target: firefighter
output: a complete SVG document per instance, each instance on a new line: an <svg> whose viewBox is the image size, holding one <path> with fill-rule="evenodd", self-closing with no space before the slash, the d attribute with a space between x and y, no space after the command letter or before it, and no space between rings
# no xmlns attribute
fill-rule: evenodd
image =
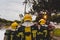
<svg viewBox="0 0 60 40"><path fill-rule="evenodd" d="M4 40L16 40L17 36L16 35L17 32L16 32L18 25L18 23L17 22L13 22L10 27L6 30L5 35L5 36Z"/></svg>
<svg viewBox="0 0 60 40"><path fill-rule="evenodd" d="M25 27L21 25L18 29L17 32L17 37L18 39L16 40L24 40L24 29Z"/></svg>
<svg viewBox="0 0 60 40"><path fill-rule="evenodd" d="M34 25L30 27L33 29L31 29L32 33L32 40L36 40L37 36L38 25L37 22L34 22Z"/></svg>
<svg viewBox="0 0 60 40"><path fill-rule="evenodd" d="M48 40L52 40L53 38L53 31L55 28L55 24L54 26L53 22L49 22L48 27Z"/></svg>
<svg viewBox="0 0 60 40"><path fill-rule="evenodd" d="M39 22L38 31L37 36L37 40L46 40L47 33L47 29L46 20L42 19L40 19Z"/></svg>
<svg viewBox="0 0 60 40"><path fill-rule="evenodd" d="M21 37L22 40L32 40L36 38L36 32L37 32L35 28L37 27L34 27L34 23L32 22L32 18L30 14L25 14L23 18L24 22L18 30L19 31L18 36L20 36L20 34L19 34L20 32L22 36Z"/></svg>

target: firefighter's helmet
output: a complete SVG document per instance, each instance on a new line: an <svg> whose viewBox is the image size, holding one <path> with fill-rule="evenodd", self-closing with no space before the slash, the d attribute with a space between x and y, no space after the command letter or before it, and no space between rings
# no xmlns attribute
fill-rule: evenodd
<svg viewBox="0 0 60 40"><path fill-rule="evenodd" d="M47 19L47 15L44 15L43 18L46 19Z"/></svg>
<svg viewBox="0 0 60 40"><path fill-rule="evenodd" d="M12 30L13 29L16 29L18 27L18 23L17 22L13 22L11 25Z"/></svg>
<svg viewBox="0 0 60 40"><path fill-rule="evenodd" d="M44 16L43 14L43 17L46 21L47 17L47 12L43 12Z"/></svg>
<svg viewBox="0 0 60 40"><path fill-rule="evenodd" d="M46 20L42 19L39 20L40 25L42 25L46 23Z"/></svg>
<svg viewBox="0 0 60 40"><path fill-rule="evenodd" d="M25 14L24 19L24 21L32 21L32 18L30 14Z"/></svg>

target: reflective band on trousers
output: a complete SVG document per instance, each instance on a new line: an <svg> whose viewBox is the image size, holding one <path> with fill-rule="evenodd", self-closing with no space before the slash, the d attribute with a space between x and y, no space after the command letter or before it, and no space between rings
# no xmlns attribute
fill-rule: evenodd
<svg viewBox="0 0 60 40"><path fill-rule="evenodd" d="M13 40L13 35L11 35L11 40Z"/></svg>
<svg viewBox="0 0 60 40"><path fill-rule="evenodd" d="M19 32L17 36L20 37L20 35L23 37L23 32L20 32L20 33Z"/></svg>

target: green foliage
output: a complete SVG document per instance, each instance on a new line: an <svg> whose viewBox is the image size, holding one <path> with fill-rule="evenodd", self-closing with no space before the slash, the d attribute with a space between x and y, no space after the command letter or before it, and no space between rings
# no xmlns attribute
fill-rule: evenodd
<svg viewBox="0 0 60 40"><path fill-rule="evenodd" d="M60 29L58 28L54 30L54 34L55 36L59 36L60 38Z"/></svg>
<svg viewBox="0 0 60 40"><path fill-rule="evenodd" d="M11 24L13 21L8 20L0 18L0 25L4 25L7 26L11 25ZM17 23L21 23L21 21L15 20Z"/></svg>
<svg viewBox="0 0 60 40"><path fill-rule="evenodd" d="M0 22L9 23L7 22L12 22L12 21L0 18Z"/></svg>
<svg viewBox="0 0 60 40"><path fill-rule="evenodd" d="M0 18L0 25L9 25L13 22L12 21Z"/></svg>
<svg viewBox="0 0 60 40"><path fill-rule="evenodd" d="M15 20L15 22L20 23L21 23L21 21Z"/></svg>
<svg viewBox="0 0 60 40"><path fill-rule="evenodd" d="M53 15L55 16L51 16L51 21L52 21L59 23L60 21L60 15Z"/></svg>

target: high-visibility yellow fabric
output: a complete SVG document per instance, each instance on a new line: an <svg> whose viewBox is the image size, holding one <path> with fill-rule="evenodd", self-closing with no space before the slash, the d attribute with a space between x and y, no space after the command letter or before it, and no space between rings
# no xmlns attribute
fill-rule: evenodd
<svg viewBox="0 0 60 40"><path fill-rule="evenodd" d="M32 33L33 33L33 37L36 37L37 30L33 30Z"/></svg>
<svg viewBox="0 0 60 40"><path fill-rule="evenodd" d="M31 27L25 27L25 32L31 32Z"/></svg>
<svg viewBox="0 0 60 40"><path fill-rule="evenodd" d="M32 38L30 34L29 36L25 36L25 40L32 40Z"/></svg>
<svg viewBox="0 0 60 40"><path fill-rule="evenodd" d="M25 36L25 40L32 40L31 33L30 35L26 36L28 35ZM31 32L31 27L25 27L25 32Z"/></svg>
<svg viewBox="0 0 60 40"><path fill-rule="evenodd" d="M20 31L20 34L19 32L17 36L20 37L21 34L22 38L24 36L22 31L21 33Z"/></svg>

